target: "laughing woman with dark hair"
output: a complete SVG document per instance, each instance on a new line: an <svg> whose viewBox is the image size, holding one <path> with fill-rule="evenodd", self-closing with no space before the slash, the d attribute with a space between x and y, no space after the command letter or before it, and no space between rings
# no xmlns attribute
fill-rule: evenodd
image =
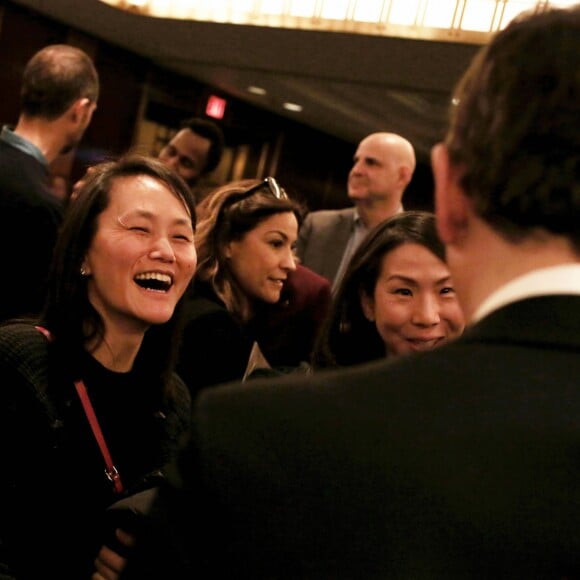
<svg viewBox="0 0 580 580"><path fill-rule="evenodd" d="M193 197L184 182L157 160L138 156L131 156L97 166L67 210L57 241L44 310L39 320L13 320L0 327L0 456L5 467L0 482L0 570L20 579L53 578L89 578L101 540L96 524L107 506L126 493L159 482L164 464L172 458L178 439L188 427L191 403L187 388L173 372L178 327L175 312L196 268L196 253L194 244L195 208ZM146 341L147 353L141 351Z"/></svg>

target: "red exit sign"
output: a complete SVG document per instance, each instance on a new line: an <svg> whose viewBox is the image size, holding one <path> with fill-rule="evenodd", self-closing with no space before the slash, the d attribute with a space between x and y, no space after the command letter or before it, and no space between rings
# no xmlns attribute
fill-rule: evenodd
<svg viewBox="0 0 580 580"><path fill-rule="evenodd" d="M218 119L222 119L224 115L226 106L226 100L214 95L210 95L208 99L205 112L207 116Z"/></svg>

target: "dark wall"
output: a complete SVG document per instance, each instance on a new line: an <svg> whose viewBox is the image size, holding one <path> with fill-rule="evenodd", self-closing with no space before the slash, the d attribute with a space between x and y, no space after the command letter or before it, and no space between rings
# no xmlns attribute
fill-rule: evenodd
<svg viewBox="0 0 580 580"><path fill-rule="evenodd" d="M0 103L0 123L15 123L18 117L20 77L25 63L38 50L48 44L63 42L79 46L87 51L93 58L101 79L101 94L97 110L80 146L68 166L69 178L73 182L81 176L86 166L105 157L116 156L133 146L138 124L145 119L170 127L177 127L183 118L194 115L204 116L206 100L211 92L228 100L225 117L220 122L225 134L227 146L233 148L244 146L249 153L242 177L257 177L259 161L267 150L266 172L272 166L277 177L289 191L301 198L309 209L336 208L350 205L346 193L346 180L356 146L280 116L252 106L241 100L221 94L212 87L157 67L150 61L6 1L0 0L3 15L0 31L0 81L2 88ZM405 196L405 207L410 208L432 209L432 183L430 166L420 163Z"/></svg>
<svg viewBox="0 0 580 580"><path fill-rule="evenodd" d="M0 31L0 85L2 89L2 97L0 101L0 120L3 122L16 123L19 109L19 96L20 80L23 68L30 57L44 46L49 44L66 42L67 29L55 23L49 23L45 18L14 7L10 4L4 3L3 16Z"/></svg>
<svg viewBox="0 0 580 580"><path fill-rule="evenodd" d="M94 57L94 62L99 74L101 88L98 106L94 114L93 119L87 130L83 141L86 147L92 147L103 156L117 156L127 150L131 145L135 129L143 89L144 79L147 73L148 63L139 57L110 45L98 43Z"/></svg>

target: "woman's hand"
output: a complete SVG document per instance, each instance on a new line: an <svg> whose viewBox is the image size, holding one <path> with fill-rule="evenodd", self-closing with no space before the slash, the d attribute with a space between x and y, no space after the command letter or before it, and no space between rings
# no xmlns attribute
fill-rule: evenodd
<svg viewBox="0 0 580 580"><path fill-rule="evenodd" d="M120 576L127 564L127 558L116 552L105 544L101 548L94 563L95 567L95 572L91 575L91 580L118 580ZM115 530L115 537L122 546L129 549L134 547L135 543L135 537L119 528Z"/></svg>

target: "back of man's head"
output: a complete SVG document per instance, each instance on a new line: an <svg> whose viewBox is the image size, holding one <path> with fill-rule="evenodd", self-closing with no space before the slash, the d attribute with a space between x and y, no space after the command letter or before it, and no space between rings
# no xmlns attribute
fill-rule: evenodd
<svg viewBox="0 0 580 580"><path fill-rule="evenodd" d="M30 117L39 117L48 120L53 120L63 115L76 100L86 98L96 103L99 95L99 80L97 72L91 58L81 49L68 45L58 44L44 47L29 60L23 72L21 91L21 114Z"/></svg>
<svg viewBox="0 0 580 580"><path fill-rule="evenodd" d="M211 120L197 117L193 117L184 120L181 124L182 129L188 129L194 133L209 140L210 144L205 165L201 175L210 174L219 164L222 157L225 145L225 141L223 132L221 128Z"/></svg>
<svg viewBox="0 0 580 580"><path fill-rule="evenodd" d="M549 10L538 15L522 15L501 32L479 53L458 85L454 94L450 127L446 140L451 161L460 171L462 188L471 199L476 212L507 239L516 241L536 228L568 236L580 251L580 4L566 10Z"/></svg>

